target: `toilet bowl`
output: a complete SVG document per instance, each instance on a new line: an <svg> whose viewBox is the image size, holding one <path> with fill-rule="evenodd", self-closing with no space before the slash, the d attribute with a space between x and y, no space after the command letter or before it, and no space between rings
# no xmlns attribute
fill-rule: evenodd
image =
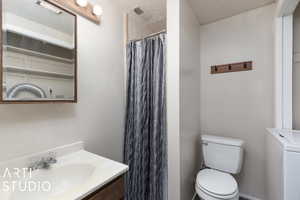
<svg viewBox="0 0 300 200"><path fill-rule="evenodd" d="M239 198L239 194L237 182L235 180L230 174L211 169L204 169L199 172L197 176L195 188L198 195L201 199L206 200L238 200Z"/></svg>
<svg viewBox="0 0 300 200"><path fill-rule="evenodd" d="M202 146L204 163L206 168L199 171L196 179L195 188L197 195L203 200L239 200L239 191L237 182L231 174L238 174L241 169L243 158L243 149L244 141L237 139L220 137L207 135L202 135Z"/></svg>

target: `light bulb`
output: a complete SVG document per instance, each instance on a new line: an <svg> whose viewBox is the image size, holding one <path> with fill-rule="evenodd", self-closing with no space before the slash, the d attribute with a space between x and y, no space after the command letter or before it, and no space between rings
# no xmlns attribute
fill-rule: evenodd
<svg viewBox="0 0 300 200"><path fill-rule="evenodd" d="M103 12L103 10L101 6L97 5L96 4L93 8L93 14L97 16L101 16Z"/></svg>
<svg viewBox="0 0 300 200"><path fill-rule="evenodd" d="M88 1L86 0L76 0L76 3L81 7L86 7L88 5Z"/></svg>

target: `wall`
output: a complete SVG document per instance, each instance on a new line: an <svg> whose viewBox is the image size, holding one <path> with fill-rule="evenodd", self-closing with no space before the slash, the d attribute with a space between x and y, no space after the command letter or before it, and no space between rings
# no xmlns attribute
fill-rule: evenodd
<svg viewBox="0 0 300 200"><path fill-rule="evenodd" d="M161 31L166 29L166 22L165 20L161 20L152 22L150 22L139 16L133 12L129 12L128 15L128 38L129 40L133 40L140 39L154 33L161 32Z"/></svg>
<svg viewBox="0 0 300 200"><path fill-rule="evenodd" d="M280 17L283 16L287 16L293 14L299 2L299 0L277 0L276 3L277 4L276 7L277 7L276 10L276 16Z"/></svg>
<svg viewBox="0 0 300 200"><path fill-rule="evenodd" d="M200 139L200 127L199 123L200 119L200 64L200 26L196 17L196 16L190 6L188 1L184 0L181 6L181 24L180 31L181 29L180 54L180 157L180 169L181 173L180 177L181 187L181 200L191 200L194 192L194 182L197 173L200 169L201 150Z"/></svg>
<svg viewBox="0 0 300 200"><path fill-rule="evenodd" d="M264 168L265 152L264 145L266 128L273 126L273 43L273 30L275 7L274 4L260 8L210 24L201 26L200 32L201 42L201 56L200 109L201 114L200 118L201 134L211 134L215 135L239 138L245 140L245 158L242 171L238 178L239 186L242 193L261 199L265 199L265 173ZM251 71L212 75L210 73L210 66L215 65L243 61L252 60L255 68Z"/></svg>
<svg viewBox="0 0 300 200"><path fill-rule="evenodd" d="M145 21L141 18L142 17L137 15L133 12L130 12L128 15L128 38L129 40L133 40L142 38L148 34L152 33L151 29L145 23Z"/></svg>
<svg viewBox="0 0 300 200"><path fill-rule="evenodd" d="M78 88L79 102L76 104L64 104L10 105L0 105L0 161L2 161L18 156L44 150L58 146L80 141L84 141L88 150L113 159L121 161L122 159L124 103L124 88L123 40L123 20L122 11L109 0L99 0L98 2L103 8L104 12L102 24L98 26L79 16L78 21Z"/></svg>
<svg viewBox="0 0 300 200"><path fill-rule="evenodd" d="M162 30L166 30L166 19L162 19L164 20L161 20L149 23L148 26L148 27L151 29L152 33L156 33L162 31Z"/></svg>
<svg viewBox="0 0 300 200"><path fill-rule="evenodd" d="M294 55L293 74L293 128L297 130L300 130L300 107L299 103L300 99L300 7L298 6L295 12L294 17Z"/></svg>
<svg viewBox="0 0 300 200"><path fill-rule="evenodd" d="M167 80L167 113L168 147L168 199L173 200L180 200L180 22L180 10L181 4L183 0L167 0L167 26L168 34L167 41L173 41L168 43L167 48L167 72L166 76Z"/></svg>

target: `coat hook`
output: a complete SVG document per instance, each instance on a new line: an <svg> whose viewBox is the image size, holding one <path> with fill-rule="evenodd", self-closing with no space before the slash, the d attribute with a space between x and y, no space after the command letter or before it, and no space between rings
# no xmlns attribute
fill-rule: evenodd
<svg viewBox="0 0 300 200"><path fill-rule="evenodd" d="M211 74L225 73L232 72L247 71L252 70L252 66L253 62L251 61L246 62L234 63L222 65L217 65L211 66Z"/></svg>

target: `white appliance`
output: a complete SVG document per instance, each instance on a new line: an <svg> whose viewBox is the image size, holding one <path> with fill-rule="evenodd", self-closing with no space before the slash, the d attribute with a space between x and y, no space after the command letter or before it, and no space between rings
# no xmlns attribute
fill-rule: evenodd
<svg viewBox="0 0 300 200"><path fill-rule="evenodd" d="M266 169L267 177L267 183L268 198L274 200L300 200L300 147L300 131L289 130L281 129L269 129L269 133L267 136L266 141L267 141L266 145L267 171Z"/></svg>
<svg viewBox="0 0 300 200"><path fill-rule="evenodd" d="M243 159L243 149L244 141L237 139L220 137L207 135L202 135L202 142L204 162L207 168L200 171L197 176L195 187L197 193L200 198L204 200L239 200L239 195L238 185L234 177L230 174L238 174L241 170Z"/></svg>

